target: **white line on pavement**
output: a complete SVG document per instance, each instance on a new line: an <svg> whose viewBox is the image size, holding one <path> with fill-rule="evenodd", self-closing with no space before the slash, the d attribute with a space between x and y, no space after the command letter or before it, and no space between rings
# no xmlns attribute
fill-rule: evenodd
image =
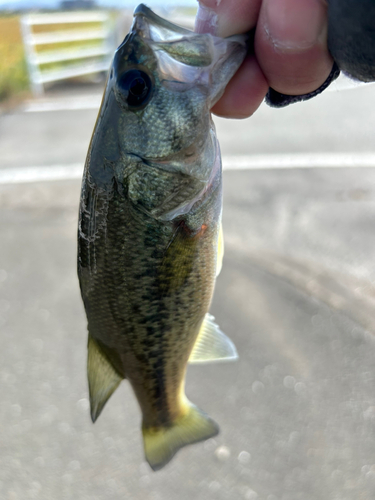
<svg viewBox="0 0 375 500"><path fill-rule="evenodd" d="M29 167L16 168L0 169L0 184L6 184L27 183L41 181L51 181L62 180L77 179L82 177L83 169L83 164L71 164L67 165L55 165L51 166Z"/></svg>
<svg viewBox="0 0 375 500"><path fill-rule="evenodd" d="M304 154L286 154L231 156L223 156L223 170L279 169L302 168L312 168L375 167L375 153L316 153ZM77 163L76 164L41 166L34 166L18 168L10 168L0 169L0 184L31 183L29 182L77 179L82 178L83 168L83 164Z"/></svg>
<svg viewBox="0 0 375 500"><path fill-rule="evenodd" d="M375 167L375 153L293 153L289 154L252 155L240 156L223 156L223 170L262 169L289 168L312 168L333 167L337 168L344 167Z"/></svg>
<svg viewBox="0 0 375 500"><path fill-rule="evenodd" d="M63 111L79 110L94 109L99 110L102 96L98 94L89 95L80 97L74 97L54 99L50 99L30 101L26 101L21 108L21 111L26 112L36 112Z"/></svg>

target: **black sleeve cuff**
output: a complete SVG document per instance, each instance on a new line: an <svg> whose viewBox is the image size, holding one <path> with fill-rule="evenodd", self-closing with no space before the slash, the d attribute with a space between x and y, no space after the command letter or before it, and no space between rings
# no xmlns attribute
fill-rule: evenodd
<svg viewBox="0 0 375 500"><path fill-rule="evenodd" d="M322 85L316 90L310 93L299 95L298 96L282 94L278 92L271 88L269 88L267 95L266 93L265 101L269 106L279 108L287 106L287 105L303 101L308 100L316 96L325 90L333 81L337 79L340 73L338 66L334 63L333 67L328 77Z"/></svg>

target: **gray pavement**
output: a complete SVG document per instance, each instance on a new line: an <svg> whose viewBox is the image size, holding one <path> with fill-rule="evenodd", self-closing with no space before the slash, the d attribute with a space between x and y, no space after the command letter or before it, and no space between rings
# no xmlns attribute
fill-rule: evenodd
<svg viewBox="0 0 375 500"><path fill-rule="evenodd" d="M228 120L220 118L215 119L223 155L240 155L318 152L375 152L374 132L375 128L375 109L372 105L375 99L375 85L368 85L352 90L337 92L327 92L316 99L282 109L276 110L263 105L252 118L245 120ZM79 105L80 100L85 107L91 102L93 109L62 110L45 112L23 112L27 105L22 105L11 113L2 114L0 121L0 168L51 165L84 162L88 145L96 118L101 96L101 87L91 86L86 96L76 92L73 97L62 91L51 94L39 102L51 102L63 107L73 103Z"/></svg>
<svg viewBox="0 0 375 500"><path fill-rule="evenodd" d="M143 460L139 409L127 382L115 393L95 426L89 419L85 366L86 356L86 324L75 271L77 211L80 185L78 180L0 186L0 493L0 498L56 500L184 499L311 500L373 500L375 493L375 394L374 390L375 326L374 314L375 168L298 169L232 171L224 173L224 215L225 253L223 269L217 283L212 311L221 327L234 341L241 357L238 362L189 367L187 383L187 396L220 423L221 433L216 438L181 450L166 468L154 474ZM217 120L224 155L322 151L357 152L374 151L375 113L369 104L373 91L367 87L345 93L327 94L312 102L280 111L263 108L252 119L241 123ZM0 117L0 165L4 168L75 163L83 161L96 114L95 110L25 113L20 110Z"/></svg>

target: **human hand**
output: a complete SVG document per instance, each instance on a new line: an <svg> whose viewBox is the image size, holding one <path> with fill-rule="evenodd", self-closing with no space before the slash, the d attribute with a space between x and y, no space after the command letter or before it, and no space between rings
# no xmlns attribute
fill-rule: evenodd
<svg viewBox="0 0 375 500"><path fill-rule="evenodd" d="M224 94L212 110L216 115L234 118L245 118L253 114L261 103L269 87L283 94L294 95L306 94L315 90L322 85L331 72L333 61L327 49L327 6L325 0L201 0L196 20L196 32L207 32L224 37L247 32L255 28L254 55L248 55L240 68L229 83Z"/></svg>

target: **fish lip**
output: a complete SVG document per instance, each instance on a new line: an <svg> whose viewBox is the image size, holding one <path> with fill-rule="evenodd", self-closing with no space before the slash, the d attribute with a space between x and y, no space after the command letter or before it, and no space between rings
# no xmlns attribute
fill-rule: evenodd
<svg viewBox="0 0 375 500"><path fill-rule="evenodd" d="M161 17L156 14L149 8L145 4L141 3L135 9L133 13L134 20L138 17L144 17L150 23L161 27L175 32L181 34L193 33L193 31L187 29L179 26Z"/></svg>

